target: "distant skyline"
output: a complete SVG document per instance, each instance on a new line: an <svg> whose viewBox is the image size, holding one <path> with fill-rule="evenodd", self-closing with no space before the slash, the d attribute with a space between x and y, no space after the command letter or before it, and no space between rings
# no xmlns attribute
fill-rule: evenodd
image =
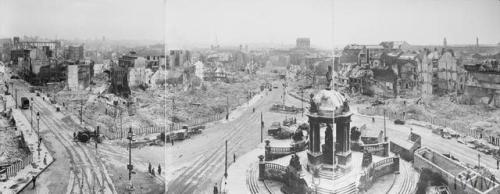
<svg viewBox="0 0 500 194"><path fill-rule="evenodd" d="M449 45L474 45L478 36L480 45L492 45L500 43L500 0L494 0L353 0L226 0L151 0L146 2L134 0L0 0L0 37L7 38L14 36L37 36L50 39L58 38L72 40L76 38L82 40L90 39L125 40L151 40L161 42L165 40L168 47L174 48L183 47L208 47L217 42L223 46L254 45L293 46L297 37L310 37L312 46L322 48L331 48L333 43L337 48L348 44L377 44L383 41L405 41L413 45L441 45L445 37Z"/></svg>
<svg viewBox="0 0 500 194"><path fill-rule="evenodd" d="M0 37L25 36L37 36L46 38L79 39L90 39L106 37L106 39L119 40L153 40L163 42L164 36L164 30L165 4L164 0L150 0L146 1L128 0L0 0Z"/></svg>

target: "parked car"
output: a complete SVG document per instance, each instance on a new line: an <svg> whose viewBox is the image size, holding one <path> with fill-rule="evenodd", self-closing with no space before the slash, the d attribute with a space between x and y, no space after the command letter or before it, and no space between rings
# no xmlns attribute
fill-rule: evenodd
<svg viewBox="0 0 500 194"><path fill-rule="evenodd" d="M9 78L12 79L20 79L17 75L13 75Z"/></svg>
<svg viewBox="0 0 500 194"><path fill-rule="evenodd" d="M269 127L268 131L268 135L274 136L275 135L280 131L281 126L280 122L273 122L271 126Z"/></svg>
<svg viewBox="0 0 500 194"><path fill-rule="evenodd" d="M405 123L405 121L404 120L396 119L394 122L395 124L400 125L404 125Z"/></svg>

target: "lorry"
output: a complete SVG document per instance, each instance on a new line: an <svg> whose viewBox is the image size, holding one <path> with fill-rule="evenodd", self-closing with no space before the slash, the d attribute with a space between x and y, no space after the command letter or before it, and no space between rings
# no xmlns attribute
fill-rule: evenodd
<svg viewBox="0 0 500 194"><path fill-rule="evenodd" d="M101 143L103 138L102 134L99 134L99 130L93 130L89 128L85 127L81 130L77 131L75 138L78 141L85 143L92 139L98 143Z"/></svg>
<svg viewBox="0 0 500 194"><path fill-rule="evenodd" d="M28 98L26 97L21 97L21 109L29 109L30 103Z"/></svg>

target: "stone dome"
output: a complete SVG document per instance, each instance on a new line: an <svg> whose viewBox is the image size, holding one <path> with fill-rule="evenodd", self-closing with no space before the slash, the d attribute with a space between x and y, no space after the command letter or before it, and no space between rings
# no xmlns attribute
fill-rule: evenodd
<svg viewBox="0 0 500 194"><path fill-rule="evenodd" d="M340 114L346 110L343 109L347 108L344 105L347 100L342 94L334 90L322 90L318 92L313 96L312 100L316 106L318 115L322 115L326 116L328 115L332 115L335 110L335 115Z"/></svg>

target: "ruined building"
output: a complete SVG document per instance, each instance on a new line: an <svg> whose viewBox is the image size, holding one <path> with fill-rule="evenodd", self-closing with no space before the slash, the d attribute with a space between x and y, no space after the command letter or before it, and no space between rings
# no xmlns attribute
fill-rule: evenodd
<svg viewBox="0 0 500 194"><path fill-rule="evenodd" d="M498 60L489 60L482 63L473 65L465 65L465 70L471 75L472 79L468 80L467 81L464 97L466 104L475 104L480 102L481 98L486 97L488 98L488 104L493 104L498 107L500 107L500 64Z"/></svg>
<svg viewBox="0 0 500 194"><path fill-rule="evenodd" d="M303 49L310 49L310 38L297 38L296 41L296 48Z"/></svg>
<svg viewBox="0 0 500 194"><path fill-rule="evenodd" d="M426 95L427 96L435 94L436 95L441 95L454 92L458 92L460 88L460 80L458 72L458 67L457 60L452 50L444 50L439 53L435 48L433 52L425 49L421 55L422 61L421 65L419 66L419 70L422 95Z"/></svg>

